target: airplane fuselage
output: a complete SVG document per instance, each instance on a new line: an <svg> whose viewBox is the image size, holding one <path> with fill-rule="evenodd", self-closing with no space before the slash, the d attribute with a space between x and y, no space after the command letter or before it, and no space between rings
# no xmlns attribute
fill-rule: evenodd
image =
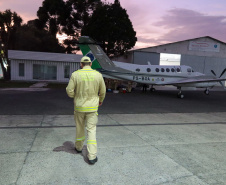
<svg viewBox="0 0 226 185"><path fill-rule="evenodd" d="M178 66L170 66L150 65L146 65L128 64L130 65L121 62L117 62L113 61L116 66L121 68L124 69L131 71L131 73L121 73L113 72L108 72L108 75L122 80L126 80L133 81L139 83L155 85L162 85L176 81L182 80L183 79L195 77L195 78L207 76L205 74L197 72L194 72L190 66L184 66L186 65ZM216 82L204 82L202 83L197 83L181 84L178 86L191 87L209 87L213 86L217 84Z"/></svg>

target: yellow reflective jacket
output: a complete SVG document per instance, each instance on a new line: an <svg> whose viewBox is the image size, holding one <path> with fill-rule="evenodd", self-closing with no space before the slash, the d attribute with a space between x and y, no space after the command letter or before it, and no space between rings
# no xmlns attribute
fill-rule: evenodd
<svg viewBox="0 0 226 185"><path fill-rule="evenodd" d="M70 80L67 87L66 86L66 91L69 97L74 98L74 104L76 113L77 112L95 112L98 110L99 102L103 102L104 98L105 98L106 90L105 84L103 78L101 74L95 70L91 69L91 67L89 66L84 66L82 70L78 70L72 73Z"/></svg>

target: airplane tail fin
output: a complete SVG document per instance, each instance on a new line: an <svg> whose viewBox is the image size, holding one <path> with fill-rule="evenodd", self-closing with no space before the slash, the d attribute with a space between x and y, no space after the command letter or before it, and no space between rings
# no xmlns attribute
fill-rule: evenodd
<svg viewBox="0 0 226 185"><path fill-rule="evenodd" d="M114 64L104 52L101 47L97 44L96 43L94 40L87 36L81 36L78 41L79 41L79 46L83 54L83 56L89 56L92 62L92 68L95 69L99 69L112 70L116 67L115 66Z"/></svg>

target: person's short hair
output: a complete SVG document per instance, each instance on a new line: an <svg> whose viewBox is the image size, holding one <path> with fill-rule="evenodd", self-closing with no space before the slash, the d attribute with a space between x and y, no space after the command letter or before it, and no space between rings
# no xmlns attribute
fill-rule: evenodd
<svg viewBox="0 0 226 185"><path fill-rule="evenodd" d="M82 56L81 63L85 64L83 63L91 63L91 61L89 57L85 56L83 58Z"/></svg>
<svg viewBox="0 0 226 185"><path fill-rule="evenodd" d="M88 66L92 63L88 62L82 62L82 65L84 66Z"/></svg>

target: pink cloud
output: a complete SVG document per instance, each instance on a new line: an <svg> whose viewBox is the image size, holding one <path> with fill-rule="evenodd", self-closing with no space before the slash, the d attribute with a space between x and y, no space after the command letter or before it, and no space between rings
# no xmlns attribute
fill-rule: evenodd
<svg viewBox="0 0 226 185"><path fill-rule="evenodd" d="M150 38L139 37L139 42L147 43L150 42L155 45L184 40L193 38L198 37L206 36L210 36L223 41L226 42L225 29L226 31L226 16L212 16L200 13L193 10L175 8L168 11L166 15L164 15L160 21L153 23L153 26L157 27L160 29L164 30L164 33L154 38L148 39Z"/></svg>

